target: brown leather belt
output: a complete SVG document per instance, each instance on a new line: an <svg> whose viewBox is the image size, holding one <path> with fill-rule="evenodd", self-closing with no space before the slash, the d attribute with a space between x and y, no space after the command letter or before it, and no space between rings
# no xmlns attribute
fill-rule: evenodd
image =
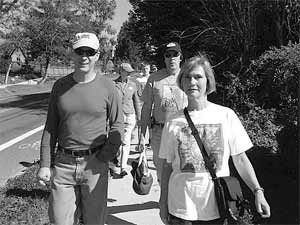
<svg viewBox="0 0 300 225"><path fill-rule="evenodd" d="M73 157L82 157L90 155L94 153L98 150L101 149L101 148L103 145L93 148L84 150L72 150L64 148L60 146L58 146L58 151L68 155L71 155Z"/></svg>

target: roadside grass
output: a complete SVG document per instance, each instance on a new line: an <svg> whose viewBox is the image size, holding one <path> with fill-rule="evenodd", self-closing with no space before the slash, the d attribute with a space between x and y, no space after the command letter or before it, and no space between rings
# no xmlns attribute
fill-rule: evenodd
<svg viewBox="0 0 300 225"><path fill-rule="evenodd" d="M35 165L25 170L23 174L16 177L8 180L5 186L0 189L0 224L11 225L48 225L49 223L47 211L48 205L47 199L50 193L49 188L40 186L35 179L35 175L39 166L36 163Z"/></svg>

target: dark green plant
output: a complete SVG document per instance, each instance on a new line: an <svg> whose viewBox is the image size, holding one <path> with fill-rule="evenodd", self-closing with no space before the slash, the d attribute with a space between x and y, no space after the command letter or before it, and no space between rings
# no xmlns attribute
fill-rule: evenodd
<svg viewBox="0 0 300 225"><path fill-rule="evenodd" d="M270 149L271 152L283 153L284 150L285 158L290 159L294 158L287 155L288 150L294 156L297 154L297 137L292 143L285 133L290 133L297 124L298 107L298 101L297 90L299 85L300 63L300 44L290 44L277 48L272 48L261 55L258 59L253 61L246 72L241 76L230 74L231 78L227 84L223 86L227 94L225 102L229 103L231 107L235 108L240 114L248 132L255 145ZM289 149L290 150L283 149L289 144ZM280 139L278 136L280 131Z"/></svg>

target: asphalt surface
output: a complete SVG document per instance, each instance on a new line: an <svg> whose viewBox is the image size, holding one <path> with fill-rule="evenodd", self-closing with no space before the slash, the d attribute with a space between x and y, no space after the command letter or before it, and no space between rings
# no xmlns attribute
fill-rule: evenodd
<svg viewBox="0 0 300 225"><path fill-rule="evenodd" d="M152 150L148 148L147 153L149 163L150 171L153 177L153 184L150 193L147 195L139 195L135 193L132 187L132 177L130 173L126 176L122 178L117 175L110 178L108 189L108 213L107 224L132 225L130 224L145 225L159 225L163 224L159 217L158 201L159 197L160 189L157 181L156 172L152 159ZM45 94L50 92L52 86L51 82L44 85L17 85L6 87L0 87L0 106L10 107L13 104L29 96L39 96L33 94ZM131 151L128 163L128 173L131 168L131 161L139 156L135 149L137 142L137 132L135 132L132 141ZM13 105L13 107L18 107L18 105ZM33 151L36 151L35 145ZM41 137L35 137L39 139Z"/></svg>

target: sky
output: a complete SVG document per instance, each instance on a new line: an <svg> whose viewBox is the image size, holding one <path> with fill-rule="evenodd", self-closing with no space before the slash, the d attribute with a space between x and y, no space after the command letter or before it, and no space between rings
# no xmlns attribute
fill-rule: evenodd
<svg viewBox="0 0 300 225"><path fill-rule="evenodd" d="M128 17L128 13L131 8L131 5L128 0L116 0L117 8L116 6L115 14L112 21L109 22L113 28L117 30L116 37L118 33L119 32L121 27L123 23L124 22L126 21Z"/></svg>

